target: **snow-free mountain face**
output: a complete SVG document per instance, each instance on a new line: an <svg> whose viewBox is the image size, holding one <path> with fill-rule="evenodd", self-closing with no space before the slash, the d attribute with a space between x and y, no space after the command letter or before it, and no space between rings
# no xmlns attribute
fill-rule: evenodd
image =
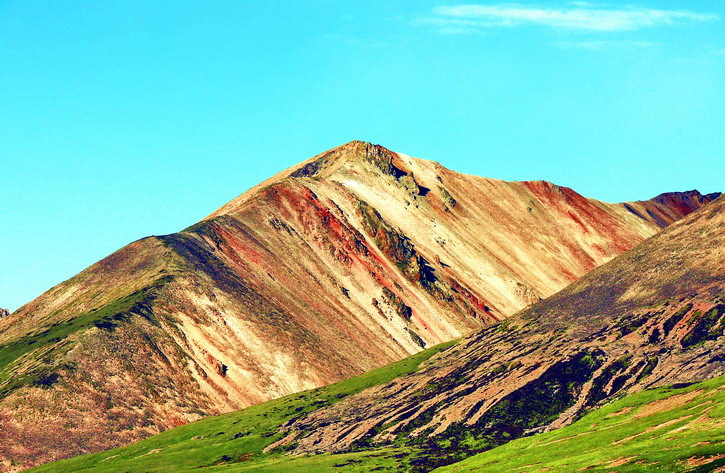
<svg viewBox="0 0 725 473"><path fill-rule="evenodd" d="M61 473L81 470L99 472L134 471L313 471L426 473L432 471L612 471L716 471L723 466L725 427L722 405L725 364L724 236L725 200L705 208L589 274L557 294L496 325L483 329L459 342L448 342L362 375L323 387L290 395L223 416L207 418L121 448L40 466L38 472ZM587 411L588 415L558 431ZM508 443L515 438L529 434L528 438Z"/></svg>
<svg viewBox="0 0 725 473"><path fill-rule="evenodd" d="M422 471L454 462L526 434L567 425L583 413L619 396L655 386L680 385L725 375L725 203L725 196L677 223L627 253L593 271L560 292L500 324L478 332L442 354L436 361L418 372L371 389L283 425L281 431L287 436L271 447L286 448L296 454L358 451L380 446L405 445L420 447ZM706 430L700 439L709 439Z"/></svg>
<svg viewBox="0 0 725 473"><path fill-rule="evenodd" d="M413 158L358 140L319 155L264 182L181 233L137 240L0 320L0 457L22 464L38 463L124 444L201 417L237 409L286 394L338 381L401 358L431 345L457 338L500 320L561 289L584 274L659 231L661 225L677 217L667 201L609 204L582 197L573 190L545 182L508 182L458 174L434 162Z"/></svg>

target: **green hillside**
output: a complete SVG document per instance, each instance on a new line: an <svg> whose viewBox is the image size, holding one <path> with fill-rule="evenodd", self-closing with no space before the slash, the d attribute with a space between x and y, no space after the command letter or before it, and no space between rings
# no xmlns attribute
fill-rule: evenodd
<svg viewBox="0 0 725 473"><path fill-rule="evenodd" d="M466 472L590 472L667 471L710 472L725 466L725 375L711 380L683 387L674 386L644 391L621 399L589 414L570 426L554 431L520 439L436 471L443 473ZM414 471L420 452L410 447L370 449L353 453L290 457L278 449L264 450L279 440L278 427L298 416L334 403L347 396L418 370L425 361L453 344L449 343L432 348L414 356L349 380L264 403L241 411L192 423L125 447L44 465L29 471L38 472L63 472L80 471L119 472L190 471L202 468L206 471L305 472L322 472Z"/></svg>
<svg viewBox="0 0 725 473"><path fill-rule="evenodd" d="M450 342L431 348L400 361L351 379L317 389L299 393L251 407L244 410L191 423L124 447L43 465L28 471L39 472L65 472L86 471L109 472L129 471L138 472L197 471L200 467L207 471L323 471L328 468L332 471L368 471L377 467L382 471L399 471L410 456L410 449L390 449L340 455L324 455L317 457L299 457L292 459L280 451L262 452L281 437L276 433L280 425L299 416L332 404L350 395L416 371L426 360L456 343Z"/></svg>
<svg viewBox="0 0 725 473"><path fill-rule="evenodd" d="M702 472L725 471L725 375L711 380L678 389L670 387L644 391L624 398L593 412L567 427L551 432L520 439L452 465L434 471L442 473L471 472L519 472L534 473L546 471L560 473L584 471L591 472Z"/></svg>

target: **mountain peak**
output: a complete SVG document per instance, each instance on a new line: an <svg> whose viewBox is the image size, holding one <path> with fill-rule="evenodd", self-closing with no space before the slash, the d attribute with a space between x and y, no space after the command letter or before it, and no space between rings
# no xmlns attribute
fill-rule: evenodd
<svg viewBox="0 0 725 473"><path fill-rule="evenodd" d="M632 204L642 206L643 212L647 214L649 218L663 228L689 214L706 204L715 200L723 194L716 192L704 195L700 193L696 188L692 190L679 192L668 192L660 194L653 198L646 201L639 201Z"/></svg>
<svg viewBox="0 0 725 473"><path fill-rule="evenodd" d="M235 213L245 207L246 203L263 191L273 186L279 185L291 179L309 178L324 179L336 176L353 174L357 176L370 173L391 176L398 180L413 173L409 167L415 163L431 163L437 169L445 169L440 164L406 156L388 149L383 146L359 140L354 140L324 152L304 161L277 174L248 190L207 217L209 219L220 215Z"/></svg>
<svg viewBox="0 0 725 473"><path fill-rule="evenodd" d="M668 192L660 194L650 200L663 203L667 203L679 200L682 201L687 200L699 202L699 203L712 201L718 198L722 194L719 192L715 192L707 194L703 194L697 189L686 191L682 191Z"/></svg>
<svg viewBox="0 0 725 473"><path fill-rule="evenodd" d="M353 140L314 157L293 168L289 175L291 177L323 177L331 174L345 163L354 163L360 165L370 164L385 174L399 179L412 173L402 158L404 156L381 145L359 140Z"/></svg>

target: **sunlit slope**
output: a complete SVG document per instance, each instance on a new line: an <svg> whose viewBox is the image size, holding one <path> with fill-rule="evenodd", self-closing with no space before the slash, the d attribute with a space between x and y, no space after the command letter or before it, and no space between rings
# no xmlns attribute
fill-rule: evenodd
<svg viewBox="0 0 725 473"><path fill-rule="evenodd" d="M410 376L360 393L337 404L302 417L282 428L288 435L277 445L296 453L351 452L391 445L416 446L428 452L429 466L445 465L533 432L565 426L587 411L620 395L670 383L697 381L725 374L725 345L723 341L725 317L725 200L721 198L609 263L597 269L560 292L496 326L486 328L461 342L430 366Z"/></svg>
<svg viewBox="0 0 725 473"><path fill-rule="evenodd" d="M619 473L651 471L706 472L721 471L725 466L725 377L720 377L680 389L662 388L640 392L603 407L569 426L556 431L517 440L450 466L434 470L441 473L486 472L494 473L513 471L532 473L551 471L566 473L582 471Z"/></svg>
<svg viewBox="0 0 725 473"><path fill-rule="evenodd" d="M345 379L487 326L550 294L661 229L645 212L633 213L621 205L587 200L572 190L541 181L511 183L455 173L434 162L415 159L365 142L351 142L311 159L264 182L183 232L136 241L0 320L0 457L24 466L121 445L203 417L228 412L292 393Z"/></svg>
<svg viewBox="0 0 725 473"><path fill-rule="evenodd" d="M241 411L201 420L163 433L125 447L45 465L32 470L37 472L114 471L195 471L201 467L215 469L215 465L224 469L233 463L255 464L255 468L265 465L277 465L281 462L286 462L288 458L280 452L264 453L264 449L280 438L277 431L281 425L305 413L338 402L346 397L368 388L414 372L437 355L451 346L452 342L431 348L400 361L377 369L357 377L321 388L296 394L254 406ZM378 462L371 457L369 461L394 466L400 463L391 454ZM323 460L319 465L330 464Z"/></svg>

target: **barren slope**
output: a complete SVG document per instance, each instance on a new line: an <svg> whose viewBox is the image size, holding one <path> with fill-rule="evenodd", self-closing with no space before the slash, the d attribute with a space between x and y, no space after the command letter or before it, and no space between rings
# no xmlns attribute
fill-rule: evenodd
<svg viewBox="0 0 725 473"><path fill-rule="evenodd" d="M230 411L293 392L344 379L503 319L541 297L545 297L659 230L659 223L646 212L633 212L621 204L604 204L547 182L507 182L458 174L434 162L415 159L367 143L353 142L313 158L255 187L194 226L176 234L147 238L133 243L0 320L0 457L30 464L116 446L207 415Z"/></svg>
<svg viewBox="0 0 725 473"><path fill-rule="evenodd" d="M565 426L585 411L625 392L635 392L646 387L708 379L725 373L725 197L670 227L619 258L595 270L562 291L498 325L483 330L442 354L441 358L419 372L353 396L333 406L291 421L281 429L287 436L275 446L290 449L295 453L348 452L384 445L414 445L426 452L418 464L422 471L453 462L534 431Z"/></svg>

